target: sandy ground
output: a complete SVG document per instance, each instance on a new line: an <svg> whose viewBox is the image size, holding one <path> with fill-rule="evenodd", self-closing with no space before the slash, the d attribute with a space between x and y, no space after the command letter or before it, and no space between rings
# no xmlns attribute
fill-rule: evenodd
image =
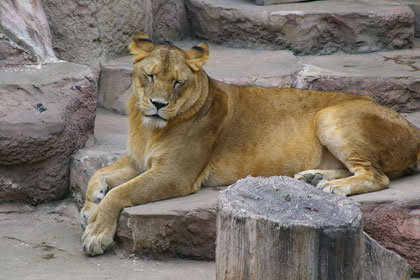
<svg viewBox="0 0 420 280"><path fill-rule="evenodd" d="M4 203L0 205L0 279L17 279L21 280L28 279L109 279L184 280L206 280L215 279L215 262L209 262L185 260L181 259L159 260L150 260L140 259L134 256L127 256L116 247L109 251L105 255L94 257L86 257L81 250L80 239L82 232L77 220L77 210L74 204L67 200L66 201L47 204L34 207L18 203Z"/></svg>

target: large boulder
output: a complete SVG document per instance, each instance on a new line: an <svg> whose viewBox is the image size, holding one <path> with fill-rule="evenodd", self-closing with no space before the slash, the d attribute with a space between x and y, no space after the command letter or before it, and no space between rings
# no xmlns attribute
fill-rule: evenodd
<svg viewBox="0 0 420 280"><path fill-rule="evenodd" d="M76 149L83 147L88 140L92 139L97 99L97 90L98 70L86 66L70 63L55 63L37 67L0 68L0 201L22 200L35 203L63 198L67 191L70 156Z"/></svg>

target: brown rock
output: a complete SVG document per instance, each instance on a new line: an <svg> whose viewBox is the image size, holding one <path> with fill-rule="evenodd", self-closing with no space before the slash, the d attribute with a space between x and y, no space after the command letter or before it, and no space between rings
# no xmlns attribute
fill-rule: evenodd
<svg viewBox="0 0 420 280"><path fill-rule="evenodd" d="M414 13L409 7L402 5L379 5L374 3L347 1L312 1L301 3L283 5L257 6L248 1L222 0L185 0L191 22L192 33L196 36L213 42L249 48L289 49L298 54L328 54L340 51L355 53L362 52L370 52L385 49L397 49L411 47L414 35Z"/></svg>
<svg viewBox="0 0 420 280"><path fill-rule="evenodd" d="M40 68L31 67L21 68L4 68L0 70L0 189L0 201L21 200L39 202L62 198L67 191L70 154L76 149L83 147L88 139L92 137L96 106L98 71L85 66L69 63L56 63L46 65Z"/></svg>

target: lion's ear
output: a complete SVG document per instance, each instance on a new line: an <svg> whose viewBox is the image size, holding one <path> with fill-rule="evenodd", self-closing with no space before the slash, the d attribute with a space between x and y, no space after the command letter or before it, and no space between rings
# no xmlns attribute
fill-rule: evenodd
<svg viewBox="0 0 420 280"><path fill-rule="evenodd" d="M209 48L207 44L203 42L198 45L191 48L190 50L186 51L186 62L193 71L199 71L201 68L207 61L209 57Z"/></svg>
<svg viewBox="0 0 420 280"><path fill-rule="evenodd" d="M148 37L148 35L142 32L141 32L137 34L136 34L131 41L128 47L131 53L135 56L134 58L134 62L136 63L146 57L153 51L154 47L153 43L152 42Z"/></svg>

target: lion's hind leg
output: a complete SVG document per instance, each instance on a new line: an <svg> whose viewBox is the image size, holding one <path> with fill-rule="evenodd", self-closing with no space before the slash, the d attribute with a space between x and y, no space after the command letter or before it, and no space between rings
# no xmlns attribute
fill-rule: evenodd
<svg viewBox="0 0 420 280"><path fill-rule="evenodd" d="M352 176L319 182L318 187L325 191L345 196L358 194L381 190L389 187L390 181L386 174L398 172L416 164L414 157L416 153L418 144L418 137L413 127L397 113L374 102L366 99L354 99L335 106L328 107L319 112L315 120L317 137L322 145L338 160L342 163Z"/></svg>
<svg viewBox="0 0 420 280"><path fill-rule="evenodd" d="M123 157L114 163L106 167L100 169L96 171L89 181L87 186L85 202L80 214L80 222L83 229L87 226L89 218L97 206L102 200L110 189L128 181L135 177L140 173L128 157L126 154Z"/></svg>

